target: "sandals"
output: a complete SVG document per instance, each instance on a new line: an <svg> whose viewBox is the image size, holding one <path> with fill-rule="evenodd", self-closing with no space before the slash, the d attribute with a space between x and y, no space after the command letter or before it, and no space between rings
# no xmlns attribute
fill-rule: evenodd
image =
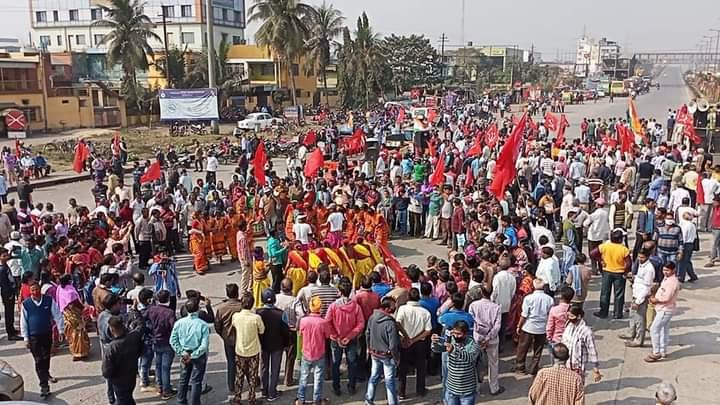
<svg viewBox="0 0 720 405"><path fill-rule="evenodd" d="M663 356L654 353L649 355L643 360L648 363L652 363L657 362L663 359Z"/></svg>

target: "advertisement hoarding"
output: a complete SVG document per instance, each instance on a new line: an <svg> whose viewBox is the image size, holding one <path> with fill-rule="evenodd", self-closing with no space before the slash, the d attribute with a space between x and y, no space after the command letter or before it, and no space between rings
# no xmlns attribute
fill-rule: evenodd
<svg viewBox="0 0 720 405"><path fill-rule="evenodd" d="M210 120L219 118L218 110L217 93L216 89L205 88L203 89L163 89L159 91L159 99L161 120Z"/></svg>

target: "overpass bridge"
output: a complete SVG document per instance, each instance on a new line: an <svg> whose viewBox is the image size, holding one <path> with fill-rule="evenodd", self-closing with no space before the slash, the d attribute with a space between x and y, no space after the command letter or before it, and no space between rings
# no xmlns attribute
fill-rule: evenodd
<svg viewBox="0 0 720 405"><path fill-rule="evenodd" d="M720 59L718 53L690 51L664 52L660 52L638 52L633 55L633 59L642 64L646 63L655 64L684 65L716 65Z"/></svg>

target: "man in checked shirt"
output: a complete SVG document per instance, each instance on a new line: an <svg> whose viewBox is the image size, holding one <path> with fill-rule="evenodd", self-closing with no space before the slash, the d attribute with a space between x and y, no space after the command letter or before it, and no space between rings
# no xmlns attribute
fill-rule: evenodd
<svg viewBox="0 0 720 405"><path fill-rule="evenodd" d="M241 221L238 225L238 230L236 239L237 241L237 249L240 266L240 291L250 291L252 280L252 267L253 257L251 249L251 244L247 234L248 230L248 225L246 221Z"/></svg>

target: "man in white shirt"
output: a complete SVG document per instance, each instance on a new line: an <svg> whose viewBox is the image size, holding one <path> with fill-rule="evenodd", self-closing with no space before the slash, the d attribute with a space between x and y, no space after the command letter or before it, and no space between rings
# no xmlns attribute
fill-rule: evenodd
<svg viewBox="0 0 720 405"><path fill-rule="evenodd" d="M499 346L501 351L503 341L506 335L506 331L508 318L511 302L516 290L516 278L506 269L501 269L492 279L492 292L490 297L491 301L499 305L501 314L501 324L499 336L500 340Z"/></svg>
<svg viewBox="0 0 720 405"><path fill-rule="evenodd" d="M556 290L560 283L560 273L559 262L557 258L554 254L554 249L548 246L546 246L541 249L541 259L539 260L536 272L536 278L542 279L545 283L545 292L553 298Z"/></svg>
<svg viewBox="0 0 720 405"><path fill-rule="evenodd" d="M329 230L328 234L327 239L331 247L335 248L339 248L341 246L343 238L342 232L345 219L342 210L343 210L341 206L336 206L334 211L328 215L327 223L329 226Z"/></svg>
<svg viewBox="0 0 720 405"><path fill-rule="evenodd" d="M209 183L215 184L216 180L216 173L218 169L219 165L219 161L218 160L213 153L209 153L206 163L206 182Z"/></svg>
<svg viewBox="0 0 720 405"><path fill-rule="evenodd" d="M679 259L677 277L682 284L685 280L685 275L688 274L690 283L699 279L695 272L692 261L692 256L697 236L697 230L696 225L692 221L694 218L692 214L687 212L680 216L679 215L680 220L678 224L681 227L683 242L681 254L678 258Z"/></svg>
<svg viewBox="0 0 720 405"><path fill-rule="evenodd" d="M306 215L299 215L297 219L297 223L293 225L293 232L296 239L303 245L309 245L310 239L311 234L312 236L312 229L309 224L305 223Z"/></svg>
<svg viewBox="0 0 720 405"><path fill-rule="evenodd" d="M408 302L398 307L395 318L402 327L406 344L401 347L400 352L401 357L398 372L399 385L398 392L400 398L405 398L407 375L411 365L417 369L416 384L416 394L423 397L426 393L425 378L427 353L430 347L428 338L432 332L431 315L428 310L420 305L420 291L416 288L412 288L408 294Z"/></svg>
<svg viewBox="0 0 720 405"><path fill-rule="evenodd" d="M621 336L621 338L627 339L626 346L631 347L641 347L644 343L646 327L646 320L648 301L655 276L655 269L649 258L651 252L644 248L639 251L637 258L637 273L632 280L632 301L631 308L632 312L630 316L629 329L627 335Z"/></svg>
<svg viewBox="0 0 720 405"><path fill-rule="evenodd" d="M698 230L705 232L710 231L711 227L710 221L712 209L712 203L718 193L720 193L720 183L716 180L707 175L707 173L703 173L701 181L704 194L703 196L704 200L704 204L698 204L699 210L699 219Z"/></svg>
<svg viewBox="0 0 720 405"><path fill-rule="evenodd" d="M609 214L605 208L605 199L600 198L595 201L596 208L586 219L583 225L588 229L587 238L589 251L591 251L598 247L600 244L609 239L610 230L609 219ZM600 268L599 263L595 260L591 260L593 274L598 274Z"/></svg>

